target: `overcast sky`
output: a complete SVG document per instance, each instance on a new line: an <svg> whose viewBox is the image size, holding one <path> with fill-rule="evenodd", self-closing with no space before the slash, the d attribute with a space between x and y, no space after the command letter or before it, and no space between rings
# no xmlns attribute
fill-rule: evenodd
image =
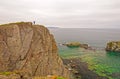
<svg viewBox="0 0 120 79"><path fill-rule="evenodd" d="M69 28L75 28L73 27L80 28L120 28L120 0L0 0L0 22L1 24L6 23L20 21L36 21L37 24L41 24L43 25L50 26L54 27L54 26L58 27Z"/></svg>

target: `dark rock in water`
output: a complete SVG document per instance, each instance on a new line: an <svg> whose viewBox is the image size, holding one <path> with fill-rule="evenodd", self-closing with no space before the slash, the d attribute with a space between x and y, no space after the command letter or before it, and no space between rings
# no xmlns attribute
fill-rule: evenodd
<svg viewBox="0 0 120 79"><path fill-rule="evenodd" d="M71 68L73 69L71 69L73 73L76 78L77 79L108 79L108 78L97 75L94 71L89 70L88 65L87 63L83 62L78 58L74 58L70 59L63 59L64 64L69 65L68 67Z"/></svg>
<svg viewBox="0 0 120 79"><path fill-rule="evenodd" d="M120 52L120 41L114 41L107 43L106 50L107 51Z"/></svg>
<svg viewBox="0 0 120 79"><path fill-rule="evenodd" d="M52 34L50 34L49 30L45 27L41 25L32 25L32 23L30 22L21 22L19 23L15 23L0 25L0 72L10 72L19 71L23 74L21 77L25 76L23 75L34 76L40 76L55 75L62 76L68 79L70 79L69 76L70 76L69 72L65 67L63 64L63 63L57 52L58 50L55 40ZM25 72L21 72L22 71L27 71Z"/></svg>

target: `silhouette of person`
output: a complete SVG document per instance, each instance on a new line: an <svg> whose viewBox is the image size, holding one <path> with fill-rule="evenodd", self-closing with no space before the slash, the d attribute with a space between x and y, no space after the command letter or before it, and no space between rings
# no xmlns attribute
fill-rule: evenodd
<svg viewBox="0 0 120 79"><path fill-rule="evenodd" d="M35 24L35 21L33 21L33 24Z"/></svg>

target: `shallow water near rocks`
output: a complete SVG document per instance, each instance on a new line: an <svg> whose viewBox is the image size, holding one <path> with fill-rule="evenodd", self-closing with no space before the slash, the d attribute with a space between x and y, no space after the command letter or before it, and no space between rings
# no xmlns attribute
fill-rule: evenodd
<svg viewBox="0 0 120 79"><path fill-rule="evenodd" d="M81 48L68 48L64 46L60 46L62 47L59 47L59 53L61 57L65 59L68 58L66 59L73 58L81 58L79 59L83 61L81 62L86 62L88 64L88 68L100 76L106 77L110 79L120 79L120 55L119 53L111 52L107 52L103 50L88 50Z"/></svg>
<svg viewBox="0 0 120 79"><path fill-rule="evenodd" d="M78 41L82 43L88 44L92 47L96 49L97 50L87 50L80 48L69 48L65 46L62 46L58 45L59 51L60 56L63 58L80 58L81 61L84 62L88 63L88 68L97 74L101 76L107 77L109 79L120 79L120 53L111 52L107 52L104 50L106 46L107 42L112 41L119 41L120 39L120 29L88 29L72 28L73 29L67 28L60 28L58 29L50 29L51 32L55 37L57 43L63 43L75 41ZM94 79L96 79L95 77Z"/></svg>

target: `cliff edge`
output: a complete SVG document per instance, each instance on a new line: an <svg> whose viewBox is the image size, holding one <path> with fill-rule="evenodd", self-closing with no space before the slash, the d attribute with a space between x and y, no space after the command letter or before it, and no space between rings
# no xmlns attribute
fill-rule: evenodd
<svg viewBox="0 0 120 79"><path fill-rule="evenodd" d="M0 25L0 72L12 72L16 71L21 72L21 76L24 77L24 75L27 75L32 77L35 76L42 76L53 75L62 76L68 79L69 79L69 72L64 66L62 61L57 52L58 52L58 50L56 44L56 43L52 34L50 34L48 29L41 25L32 25L32 23L30 22L22 22L18 23L12 23L8 24Z"/></svg>

